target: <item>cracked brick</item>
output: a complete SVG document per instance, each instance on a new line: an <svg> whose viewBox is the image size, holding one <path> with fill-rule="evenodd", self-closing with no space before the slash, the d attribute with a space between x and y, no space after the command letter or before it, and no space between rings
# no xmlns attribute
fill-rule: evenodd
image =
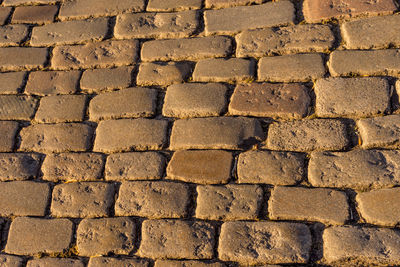
<svg viewBox="0 0 400 267"><path fill-rule="evenodd" d="M42 95L72 94L76 92L79 84L79 80L81 75L80 71L36 71L34 72L30 72L28 80L25 89L25 93L29 94Z"/></svg>
<svg viewBox="0 0 400 267"><path fill-rule="evenodd" d="M45 123L73 122L83 121L85 115L87 98L85 95L57 95L53 96L46 96L41 98L39 107L35 115L35 121Z"/></svg>
<svg viewBox="0 0 400 267"><path fill-rule="evenodd" d="M133 66L123 66L115 68L107 69L92 69L84 71L80 81L80 86L82 91L90 93L98 93L103 90L112 89L117 89L126 88L130 86L132 82L132 72L134 68Z"/></svg>

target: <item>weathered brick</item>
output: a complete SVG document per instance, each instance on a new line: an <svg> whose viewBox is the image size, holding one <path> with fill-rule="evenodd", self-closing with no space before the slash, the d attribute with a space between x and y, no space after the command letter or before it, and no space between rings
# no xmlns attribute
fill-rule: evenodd
<svg viewBox="0 0 400 267"><path fill-rule="evenodd" d="M28 26L24 25L7 25L3 26L0 26L0 46L17 46L27 37L28 33Z"/></svg>
<svg viewBox="0 0 400 267"><path fill-rule="evenodd" d="M34 115L37 104L37 99L29 96L2 95L0 95L0 119L5 120L30 120Z"/></svg>
<svg viewBox="0 0 400 267"><path fill-rule="evenodd" d="M193 75L193 80L201 82L245 82L253 79L254 73L255 64L253 60L242 59L236 58L231 58L229 59L209 59L201 60L196 64L195 69Z"/></svg>
<svg viewBox="0 0 400 267"><path fill-rule="evenodd" d="M1 25L5 24L11 13L12 9L11 7L0 7L0 25Z"/></svg>
<svg viewBox="0 0 400 267"><path fill-rule="evenodd" d="M247 265L274 263L305 263L308 261L311 247L311 237L309 229L306 225L293 223L263 222L227 222L222 224L218 249L219 259L226 261L235 261Z"/></svg>
<svg viewBox="0 0 400 267"><path fill-rule="evenodd" d="M290 1L282 0L283 1L270 2L260 5L234 7L216 10L208 10L204 12L205 28L205 32L207 35L214 34L231 34L239 32L243 30L261 28L293 23L295 16L295 10L293 5ZM225 18L235 18L233 19L227 19Z"/></svg>
<svg viewBox="0 0 400 267"><path fill-rule="evenodd" d="M305 155L298 153L268 151L249 151L240 154L238 159L237 168L238 183L257 183L279 185L294 185L303 179L304 173Z"/></svg>
<svg viewBox="0 0 400 267"><path fill-rule="evenodd" d="M35 4L33 5L42 4L47 4L54 3L58 0L4 0L2 4L6 6L24 5L29 4Z"/></svg>
<svg viewBox="0 0 400 267"><path fill-rule="evenodd" d="M0 73L0 94L16 94L20 92L24 84L24 80L26 75L26 72L9 72L7 73Z"/></svg>
<svg viewBox="0 0 400 267"><path fill-rule="evenodd" d="M148 262L144 260L135 259L129 258L122 258L102 257L91 257L89 260L88 267L108 267L112 266L117 267L122 267L126 266L133 267L148 267Z"/></svg>
<svg viewBox="0 0 400 267"><path fill-rule="evenodd" d="M136 181L132 182L123 182L120 188L118 198L115 205L115 216L136 216L150 218L180 218L185 216L187 212L187 206L189 202L189 193L188 188L185 184L160 181L155 182L141 181Z"/></svg>
<svg viewBox="0 0 400 267"><path fill-rule="evenodd" d="M85 95L56 95L54 96L46 96L41 98L39 107L35 115L35 121L40 122L46 123L69 122L75 122L82 121L85 115L86 106L87 98Z"/></svg>
<svg viewBox="0 0 400 267"><path fill-rule="evenodd" d="M47 219L23 217L18 217L13 220L11 224L5 249L6 253L21 255L36 255L42 253L59 253L66 252L70 246L72 240L73 230L73 223L67 219Z"/></svg>
<svg viewBox="0 0 400 267"><path fill-rule="evenodd" d="M190 260L181 261L175 260L157 260L155 263L154 267L224 267L226 266L222 263L214 262L206 262Z"/></svg>
<svg viewBox="0 0 400 267"><path fill-rule="evenodd" d="M200 9L202 5L202 0L149 0L149 1L147 5L147 11L179 11L196 9Z"/></svg>
<svg viewBox="0 0 400 267"><path fill-rule="evenodd" d="M78 87L79 81L81 75L80 71L39 71L35 72L30 72L28 80L25 89L25 93L29 94L42 95L67 94L71 94L75 93Z"/></svg>
<svg viewBox="0 0 400 267"><path fill-rule="evenodd" d="M323 77L326 72L323 59L321 54L298 54L294 55L289 55L260 58L258 66L258 80L262 81L281 82L304 82Z"/></svg>
<svg viewBox="0 0 400 267"><path fill-rule="evenodd" d="M324 260L329 264L343 265L360 266L377 266L396 265L400 263L400 234L394 230L382 228L381 229L353 226L343 226L339 227L332 227L323 231L323 252Z"/></svg>
<svg viewBox="0 0 400 267"><path fill-rule="evenodd" d="M8 47L4 48L0 48L0 70L2 71L9 70L13 71L20 70L25 70L36 69L44 66L47 62L48 50L47 48L18 47L17 47Z"/></svg>
<svg viewBox="0 0 400 267"><path fill-rule="evenodd" d="M400 115L389 115L382 117L377 117L364 119L357 121L358 130L360 134L362 142L362 147L365 148L383 147L384 148L400 148L400 144L399 140L400 136L400 130L398 126L400 122Z"/></svg>
<svg viewBox="0 0 400 267"><path fill-rule="evenodd" d="M226 96L228 88L224 85L216 83L203 84L199 83L186 83L184 84L178 84L169 86L164 99L164 103L162 111L163 115L167 117L176 117L181 118L218 116L226 109L227 101Z"/></svg>
<svg viewBox="0 0 400 267"><path fill-rule="evenodd" d="M180 38L189 37L198 28L198 15L196 11L185 11L173 13L135 13L118 15L116 21L114 32L114 36L121 39L126 38Z"/></svg>
<svg viewBox="0 0 400 267"><path fill-rule="evenodd" d="M287 54L313 52L325 52L334 45L335 38L329 26L327 25L320 25L306 24L304 25L299 25L284 27L278 29L270 28L254 30L247 30L241 33L236 36L237 47L236 52L236 57L254 57L271 56L277 54Z"/></svg>
<svg viewBox="0 0 400 267"><path fill-rule="evenodd" d="M16 136L19 126L18 122L12 121L0 121L0 137L1 135L0 144L0 152L12 152L15 146Z"/></svg>
<svg viewBox="0 0 400 267"><path fill-rule="evenodd" d="M103 39L106 35L108 31L108 18L97 18L99 19L94 19L78 21L74 21L58 22L41 26L37 26L33 28L31 37L30 44L34 46L41 46L59 44L65 44L82 43L86 41L99 40Z"/></svg>
<svg viewBox="0 0 400 267"><path fill-rule="evenodd" d="M151 257L157 259L169 258L202 259L210 259L213 257L214 235L215 231L213 226L206 222L194 221L164 220L145 220L142 225L142 240L137 254L142 257Z"/></svg>
<svg viewBox="0 0 400 267"><path fill-rule="evenodd" d="M308 112L309 106L311 101L306 86L299 84L285 84L263 83L252 83L250 84L237 85L231 98L229 106L229 114L233 115L266 117L290 119L299 119L305 116Z"/></svg>
<svg viewBox="0 0 400 267"><path fill-rule="evenodd" d="M134 67L130 66L123 66L119 67L110 69L92 69L84 71L82 77L80 81L80 86L83 91L91 93L102 91L100 90L126 88L130 86L132 82L132 72Z"/></svg>
<svg viewBox="0 0 400 267"><path fill-rule="evenodd" d="M249 5L254 3L257 4L261 4L262 2L262 0L205 0L205 7L208 8L217 8L217 9L221 8L225 8L235 6Z"/></svg>
<svg viewBox="0 0 400 267"><path fill-rule="evenodd" d="M104 217L108 215L110 209L114 203L114 185L101 182L83 182L81 183L65 183L56 185L53 190L51 208L51 214L56 217L69 217L80 218Z"/></svg>
<svg viewBox="0 0 400 267"><path fill-rule="evenodd" d="M140 64L139 71L137 78L137 84L142 86L146 86L159 85L164 86L177 83L181 83L185 81L189 77L191 73L191 65L188 63L181 63L170 62L168 63L144 63Z"/></svg>
<svg viewBox="0 0 400 267"><path fill-rule="evenodd" d="M43 178L44 180L55 181L63 180L70 181L85 181L96 180L102 177L102 174L105 160L103 155L99 154L91 153L62 153L60 154L52 154L46 155L42 165Z"/></svg>
<svg viewBox="0 0 400 267"><path fill-rule="evenodd" d="M156 107L157 91L152 89L138 87L136 88L130 88L117 91L103 93L96 96L90 101L89 114L91 120L97 120L108 119L123 118L146 117L150 117L154 115ZM118 102L118 106L114 104Z"/></svg>
<svg viewBox="0 0 400 267"><path fill-rule="evenodd" d="M57 124L38 124L29 126L22 129L20 133L21 141L20 149L23 151L52 152L85 151L90 147L93 131L91 127L85 124L71 123L61 123Z"/></svg>
<svg viewBox="0 0 400 267"><path fill-rule="evenodd" d="M44 257L46 258L34 259L28 261L26 266L29 267L52 267L56 266L69 267L83 267L85 266L83 262L81 260L77 259L62 258L58 258Z"/></svg>
<svg viewBox="0 0 400 267"><path fill-rule="evenodd" d="M107 152L112 152L136 150L160 150L165 144L167 139L166 134L168 122L164 120L146 119L138 118L140 119L127 119L117 120L101 121L98 126L96 132L96 137L94 145L94 151Z"/></svg>
<svg viewBox="0 0 400 267"><path fill-rule="evenodd" d="M105 176L106 180L149 180L158 179L162 178L164 171L165 162L165 158L161 154L154 152L132 152L130 153L120 153L112 154L108 156L105 168Z"/></svg>
<svg viewBox="0 0 400 267"><path fill-rule="evenodd" d="M19 267L23 266L24 259L20 257L9 255L2 254L1 256L0 254L0 265L6 267Z"/></svg>
<svg viewBox="0 0 400 267"><path fill-rule="evenodd" d="M48 5L46 6L21 6L16 8L13 14L12 19L12 23L19 23L36 24L40 24L49 23L53 22L56 15L58 11L58 7L55 5Z"/></svg>
<svg viewBox="0 0 400 267"><path fill-rule="evenodd" d="M173 60L177 61L182 60L195 60L207 58L228 56L232 48L232 42L230 38L222 36L209 36L211 37L206 37L182 39L160 40L156 40L145 42L142 47L141 54L141 59L144 61L166 61Z"/></svg>
<svg viewBox="0 0 400 267"><path fill-rule="evenodd" d="M347 133L346 124L339 120L334 120L314 119L312 120L294 121L275 123L269 126L268 137L265 146L270 149L275 150L303 151L322 150L341 150L348 146L350 141Z"/></svg>
<svg viewBox="0 0 400 267"><path fill-rule="evenodd" d="M36 177L39 169L39 164L40 158L37 154L21 153L0 153L0 181L21 180L27 180Z"/></svg>
<svg viewBox="0 0 400 267"><path fill-rule="evenodd" d="M134 244L136 236L135 229L136 227L134 222L128 218L124 218L119 218L84 219L78 226L77 231L77 246L78 254L82 256L87 256L106 255L109 253L122 254L127 255L135 248L135 244Z"/></svg>

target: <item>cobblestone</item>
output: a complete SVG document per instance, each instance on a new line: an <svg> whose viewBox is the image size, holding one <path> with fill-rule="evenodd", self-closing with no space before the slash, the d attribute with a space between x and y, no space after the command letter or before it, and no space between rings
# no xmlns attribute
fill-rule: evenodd
<svg viewBox="0 0 400 267"><path fill-rule="evenodd" d="M128 258L122 258L102 257L91 257L89 260L88 267L105 267L112 266L121 267L125 266L140 267L148 267L148 262L143 260L134 259Z"/></svg>
<svg viewBox="0 0 400 267"><path fill-rule="evenodd" d="M225 8L235 6L247 5L255 3L256 4L261 4L262 2L262 0L205 0L205 7L208 8Z"/></svg>
<svg viewBox="0 0 400 267"><path fill-rule="evenodd" d="M24 25L6 25L0 27L0 46L17 46L27 37L28 33L28 27Z"/></svg>
<svg viewBox="0 0 400 267"><path fill-rule="evenodd" d="M362 147L365 148L383 147L395 149L400 147L399 139L400 135L400 130L397 125L400 121L400 115L388 115L390 116L377 117L358 120L357 123L362 142Z"/></svg>
<svg viewBox="0 0 400 267"><path fill-rule="evenodd" d="M12 18L12 22L15 23L41 24L50 23L54 21L55 15L56 15L58 11L58 7L54 5L48 5L46 6L21 6L16 8L13 14Z"/></svg>
<svg viewBox="0 0 400 267"><path fill-rule="evenodd" d="M80 86L82 91L90 93L97 93L101 91L101 90L126 88L130 86L132 82L132 75L133 67L129 66L124 66L110 69L93 69L84 71L82 77L80 81Z"/></svg>
<svg viewBox="0 0 400 267"><path fill-rule="evenodd" d="M5 266L8 267L18 267L22 266L23 262L23 258L15 256L7 255L3 255L5 254L1 255L0 256L0 263Z"/></svg>
<svg viewBox="0 0 400 267"><path fill-rule="evenodd" d="M164 260L157 260L154 266L157 267L222 267L226 266L221 263L215 262L211 263L198 261L187 261L189 260L184 261Z"/></svg>
<svg viewBox="0 0 400 267"><path fill-rule="evenodd" d="M191 74L191 68L190 64L182 62L180 63L171 62L167 63L143 63L140 65L136 83L141 86L151 86L155 85L166 86L171 84L180 83L184 82Z"/></svg>
<svg viewBox="0 0 400 267"><path fill-rule="evenodd" d="M35 115L35 121L45 123L72 122L76 122L83 121L85 115L86 107L87 97L83 95L57 95L53 96L46 96L41 98L39 107Z"/></svg>
<svg viewBox="0 0 400 267"><path fill-rule="evenodd" d="M11 7L0 7L0 25L1 25L5 24L6 20L7 20L11 13L12 9Z"/></svg>
<svg viewBox="0 0 400 267"><path fill-rule="evenodd" d="M17 131L19 130L19 126L18 122L10 121L0 121L0 136L1 134L2 138L0 141L0 152L11 152L14 150Z"/></svg>
<svg viewBox="0 0 400 267"><path fill-rule="evenodd" d="M26 96L4 95L0 95L0 119L5 120L30 120L35 113L36 107L38 102L36 98Z"/></svg>
<svg viewBox="0 0 400 267"><path fill-rule="evenodd" d="M28 261L26 266L29 267L51 267L55 266L72 267L83 267L85 266L83 262L82 261L78 259L59 258L55 258L45 257L47 258L33 259Z"/></svg>
<svg viewBox="0 0 400 267"><path fill-rule="evenodd" d="M79 71L39 71L37 72L30 72L28 80L25 89L25 93L29 94L44 95L67 94L72 94L76 92L78 87L81 74Z"/></svg>
<svg viewBox="0 0 400 267"><path fill-rule="evenodd" d="M39 155L28 153L0 153L0 181L21 180L27 180L31 178L35 178L38 174L40 157Z"/></svg>
<svg viewBox="0 0 400 267"><path fill-rule="evenodd" d="M147 11L180 11L196 9L200 9L202 5L202 0L150 0L148 3L147 7Z"/></svg>
<svg viewBox="0 0 400 267"><path fill-rule="evenodd" d="M17 47L8 47L4 48L0 48L0 71L9 71L26 70L37 69L44 66L47 62L48 50L47 48L18 47Z"/></svg>
<svg viewBox="0 0 400 267"><path fill-rule="evenodd" d="M20 92L23 86L24 80L26 73L24 72L9 72L5 73L0 73L0 93L3 94L16 94Z"/></svg>
<svg viewBox="0 0 400 267"><path fill-rule="evenodd" d="M22 5L31 4L47 4L54 3L57 1L55 0L4 0L2 4L6 6Z"/></svg>

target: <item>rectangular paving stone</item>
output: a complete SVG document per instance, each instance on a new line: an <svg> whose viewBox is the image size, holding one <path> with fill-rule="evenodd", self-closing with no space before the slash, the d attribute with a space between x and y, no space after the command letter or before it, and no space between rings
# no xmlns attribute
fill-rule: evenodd
<svg viewBox="0 0 400 267"><path fill-rule="evenodd" d="M123 66L115 68L107 69L92 69L84 71L80 81L80 87L84 92L93 93L101 91L101 90L126 88L130 86L132 82L132 72L134 68L133 66Z"/></svg>
<svg viewBox="0 0 400 267"><path fill-rule="evenodd" d="M170 62L166 63L141 63L139 67L139 72L137 76L137 85L142 86L152 86L156 85L165 86L172 84L179 83L183 83L190 75L192 71L192 68L190 64L185 62Z"/></svg>
<svg viewBox="0 0 400 267"><path fill-rule="evenodd" d="M25 40L28 34L28 30L29 30L28 26L24 25L6 25L4 26L0 26L0 46L17 46L24 40Z"/></svg>
<svg viewBox="0 0 400 267"><path fill-rule="evenodd" d="M29 77L26 85L24 93L28 94L43 95L72 94L76 92L79 84L79 80L81 75L81 71L35 71L29 73Z"/></svg>
<svg viewBox="0 0 400 267"><path fill-rule="evenodd" d="M0 120L30 120L33 116L35 112L36 108L38 102L36 98L28 96L4 95L0 95Z"/></svg>
<svg viewBox="0 0 400 267"><path fill-rule="evenodd" d="M137 267L148 267L148 262L144 260L135 259L129 258L122 258L102 257L91 257L89 260L87 267L107 267L111 266L120 267L128 266Z"/></svg>
<svg viewBox="0 0 400 267"><path fill-rule="evenodd" d="M47 63L48 49L46 48L21 47L20 47L8 47L4 48L0 48L0 71L10 71L27 70L36 69L42 67Z"/></svg>
<svg viewBox="0 0 400 267"><path fill-rule="evenodd" d="M11 13L12 9L11 7L0 7L0 25L4 25L9 17Z"/></svg>
<svg viewBox="0 0 400 267"><path fill-rule="evenodd" d="M216 34L233 34L244 30L275 26L287 24L291 24L294 20L295 16L295 10L293 4L289 1L284 0L276 2L269 2L264 4L251 6L246 6L226 8L217 10L208 10L204 12L205 32L207 35ZM232 20L228 20L225 18L236 18Z"/></svg>
<svg viewBox="0 0 400 267"><path fill-rule="evenodd" d="M279 263L307 263L310 256L311 242L311 236L309 228L303 224L280 222L227 222L222 225L219 241L218 254L220 259L224 261L235 261L244 264L249 264L254 265L258 264Z"/></svg>
<svg viewBox="0 0 400 267"><path fill-rule="evenodd" d="M136 150L160 150L165 145L167 137L167 130L168 122L164 120L146 119L138 118L140 119L127 119L117 120L101 121L98 126L96 132L96 137L93 150L101 152L114 152Z"/></svg>
<svg viewBox="0 0 400 267"><path fill-rule="evenodd" d="M26 72L7 72L5 73L0 73L0 94L15 94L19 93L24 85L24 81L26 76Z"/></svg>
<svg viewBox="0 0 400 267"><path fill-rule="evenodd" d="M305 158L304 154L288 152L264 151L250 151L239 154L237 165L237 175L239 183L257 183L277 185L293 185L301 181L304 175Z"/></svg>
<svg viewBox="0 0 400 267"><path fill-rule="evenodd" d="M2 254L4 255L0 255L0 264L6 267L19 267L23 266L24 261L25 260L21 257L10 255Z"/></svg>
<svg viewBox="0 0 400 267"><path fill-rule="evenodd" d="M47 257L43 258L37 259L32 259L28 261L26 266L29 267L51 267L55 266L72 267L83 267L85 266L83 262L82 261L78 259L62 258L56 258Z"/></svg>
<svg viewBox="0 0 400 267"><path fill-rule="evenodd" d="M154 266L157 267L222 267L226 266L222 263L216 262L208 262L189 260L183 260L185 261L177 260L157 260Z"/></svg>
<svg viewBox="0 0 400 267"><path fill-rule="evenodd" d="M31 4L37 5L38 4L47 4L54 3L58 0L4 0L2 4L6 6L24 5Z"/></svg>
<svg viewBox="0 0 400 267"><path fill-rule="evenodd" d="M262 2L262 0L205 0L205 7L208 8L214 8L218 9L221 8L225 8L234 6L238 6L254 4L261 4Z"/></svg>
<svg viewBox="0 0 400 267"><path fill-rule="evenodd" d="M388 148L395 149L400 148L400 144L399 140L400 134L400 130L398 126L400 122L400 115L389 115L387 116L370 118L358 120L357 123L358 131L359 131L362 143L362 147L366 149L371 148Z"/></svg>
<svg viewBox="0 0 400 267"><path fill-rule="evenodd" d="M202 5L202 0L149 0L146 10L149 11L161 11L159 12L168 11L180 11L196 9L200 9Z"/></svg>
<svg viewBox="0 0 400 267"><path fill-rule="evenodd" d="M39 106L34 119L35 121L45 123L73 122L83 121L85 115L87 98L85 95L56 95L52 96L46 96L41 98Z"/></svg>
<svg viewBox="0 0 400 267"><path fill-rule="evenodd" d="M11 152L13 151L15 147L17 131L19 130L19 126L18 122L12 121L0 121L0 137L1 135L0 144L0 152Z"/></svg>
<svg viewBox="0 0 400 267"><path fill-rule="evenodd" d="M53 22L56 15L58 11L58 6L54 5L47 5L43 6L24 6L16 7L12 17L12 23L17 23L38 24L42 24L49 23Z"/></svg>
<svg viewBox="0 0 400 267"><path fill-rule="evenodd" d="M39 155L28 153L0 153L0 181L23 180L27 180L31 178L35 178L38 174L40 157Z"/></svg>
<svg viewBox="0 0 400 267"><path fill-rule="evenodd" d="M37 255L43 253L61 253L66 252L69 248L72 240L73 230L73 223L67 219L47 219L23 217L18 217L13 220L11 224L5 249L6 253L21 255Z"/></svg>
<svg viewBox="0 0 400 267"><path fill-rule="evenodd" d="M152 182L146 181L135 181L131 182L123 182L120 187L118 197L115 204L115 216L136 216L156 219L159 218L181 218L186 216L190 197L188 188L185 184L162 181L156 181Z"/></svg>
<svg viewBox="0 0 400 267"><path fill-rule="evenodd" d="M100 217L107 217L111 208L114 203L114 185L102 182L83 182L79 183L73 182L75 183L69 183L59 184L54 187L52 196L51 211L52 216L57 217L87 218Z"/></svg>
<svg viewBox="0 0 400 267"><path fill-rule="evenodd" d="M142 225L142 240L137 255L141 257L150 257L156 259L174 258L181 259L211 259L213 256L214 236L215 230L213 226L206 222L196 221L164 220L145 220Z"/></svg>

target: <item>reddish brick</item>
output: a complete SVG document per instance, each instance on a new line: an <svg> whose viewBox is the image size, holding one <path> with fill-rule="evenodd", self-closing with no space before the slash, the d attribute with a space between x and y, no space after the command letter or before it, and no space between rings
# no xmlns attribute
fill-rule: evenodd
<svg viewBox="0 0 400 267"><path fill-rule="evenodd" d="M16 136L19 126L18 122L12 121L0 121L0 137L1 135L0 144L0 152L9 152L13 151L15 146Z"/></svg>
<svg viewBox="0 0 400 267"><path fill-rule="evenodd" d="M9 70L13 71L20 70L25 70L36 69L44 66L47 61L48 52L47 48L18 47L17 47L9 47L5 48L0 48L0 71Z"/></svg>
<svg viewBox="0 0 400 267"><path fill-rule="evenodd" d="M12 18L12 23L20 23L35 24L39 24L50 23L54 21L55 16L58 11L58 7L55 5L49 5L47 6L25 6L17 7L14 12Z"/></svg>
<svg viewBox="0 0 400 267"><path fill-rule="evenodd" d="M82 121L85 115L86 106L87 98L85 95L57 95L53 96L46 96L41 98L39 107L36 113L35 117L35 121L40 122L47 123L70 122L75 122Z"/></svg>
<svg viewBox="0 0 400 267"><path fill-rule="evenodd" d="M139 68L139 72L137 76L137 84L141 86L148 86L157 85L164 86L177 83L181 83L185 81L190 75L191 71L191 65L187 63L177 62L179 63L171 62L166 63L142 63Z"/></svg>
<svg viewBox="0 0 400 267"><path fill-rule="evenodd" d="M75 93L78 87L79 81L81 75L80 71L39 71L35 72L30 72L28 80L25 89L25 93L29 94L42 95L67 94L71 94Z"/></svg>
<svg viewBox="0 0 400 267"><path fill-rule="evenodd" d="M31 178L34 178L38 175L40 157L36 154L22 153L0 153L0 181L21 180L27 180Z"/></svg>
<svg viewBox="0 0 400 267"><path fill-rule="evenodd" d="M9 17L11 13L12 9L11 7L0 7L0 25L6 24L5 23Z"/></svg>
<svg viewBox="0 0 400 267"><path fill-rule="evenodd" d="M0 94L16 94L22 91L21 89L22 89L26 75L26 72L8 72L6 73L0 73Z"/></svg>
<svg viewBox="0 0 400 267"><path fill-rule="evenodd" d="M80 81L80 86L83 91L90 93L98 92L102 90L111 89L115 89L126 88L130 86L132 82L132 72L134 67L130 66L124 66L115 68L107 69L92 69L84 71L82 77Z"/></svg>
<svg viewBox="0 0 400 267"><path fill-rule="evenodd" d="M0 26L0 46L17 46L27 37L28 31L28 26L24 25L7 25L3 26Z"/></svg>
<svg viewBox="0 0 400 267"><path fill-rule="evenodd" d="M3 95L2 95L0 95L0 119L5 120L30 120L33 116L35 112L36 108L38 102L36 98L28 96Z"/></svg>

